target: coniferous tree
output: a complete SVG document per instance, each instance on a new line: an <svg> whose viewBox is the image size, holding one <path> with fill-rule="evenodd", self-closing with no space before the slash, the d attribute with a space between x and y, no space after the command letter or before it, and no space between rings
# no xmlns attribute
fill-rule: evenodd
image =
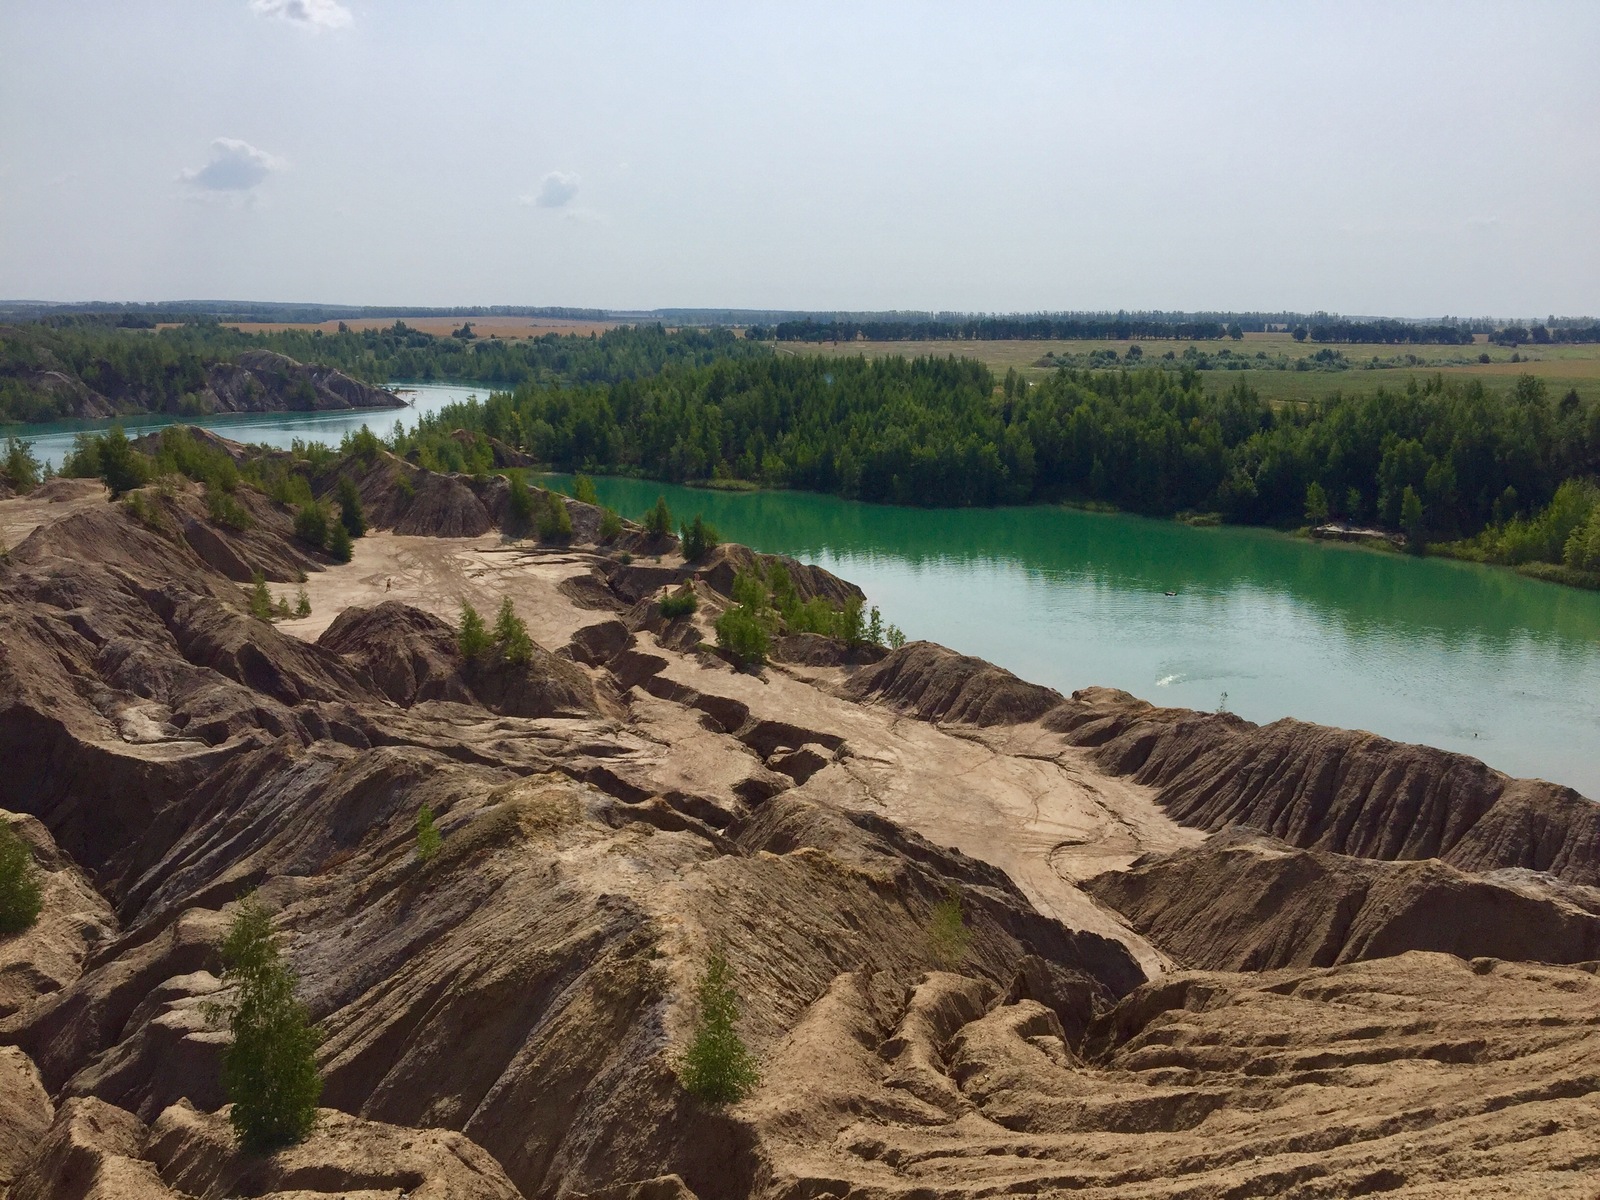
<svg viewBox="0 0 1600 1200"><path fill-rule="evenodd" d="M314 1054L320 1038L295 994L296 976L283 959L266 910L253 895L239 905L221 947L224 968L222 981L233 988L232 996L217 1007L226 1014L233 1041L223 1054L223 1082L232 1105L230 1120L245 1150L263 1153L305 1139L315 1122L322 1085Z"/></svg>
<svg viewBox="0 0 1600 1200"><path fill-rule="evenodd" d="M508 596L503 598L494 628L493 638L504 661L523 666L532 660L533 644L524 622L516 615L512 600Z"/></svg>
<svg viewBox="0 0 1600 1200"><path fill-rule="evenodd" d="M327 539L326 550L335 561L343 563L351 561L353 554L352 536L345 525L341 521L330 522Z"/></svg>
<svg viewBox="0 0 1600 1200"><path fill-rule="evenodd" d="M644 517L643 524L650 534L658 538L670 535L673 525L672 515L664 496L658 496L656 504Z"/></svg>
<svg viewBox="0 0 1600 1200"><path fill-rule="evenodd" d="M740 1100L753 1091L760 1077L756 1062L737 1032L738 1000L730 965L721 951L713 951L696 986L697 1013L691 1042L679 1066L679 1078L685 1089L703 1101L714 1104L726 1104Z"/></svg>
<svg viewBox="0 0 1600 1200"><path fill-rule="evenodd" d="M7 823L0 822L0 936L14 935L30 927L36 921L42 906L42 891L38 871L30 848Z"/></svg>
<svg viewBox="0 0 1600 1200"><path fill-rule="evenodd" d="M98 453L99 473L106 483L114 499L142 485L146 479L143 461L133 449L120 425L114 425L99 438Z"/></svg>
<svg viewBox="0 0 1600 1200"><path fill-rule="evenodd" d="M489 650L492 642L482 617L470 603L463 601L457 639L458 647L462 657L470 661L477 660Z"/></svg>
<svg viewBox="0 0 1600 1200"><path fill-rule="evenodd" d="M368 527L365 519L361 496L354 482L347 477L341 477L338 486L338 498L340 506L340 521L351 539L363 537Z"/></svg>

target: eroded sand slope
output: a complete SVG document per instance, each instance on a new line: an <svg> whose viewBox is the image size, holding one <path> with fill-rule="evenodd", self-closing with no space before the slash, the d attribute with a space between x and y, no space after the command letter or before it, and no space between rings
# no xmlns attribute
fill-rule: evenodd
<svg viewBox="0 0 1600 1200"><path fill-rule="evenodd" d="M592 544L598 513L570 501L577 540L557 549L502 538L503 488L381 461L346 463L383 530L337 567L292 541L287 514L242 492L257 520L245 533L211 525L196 488L159 498L155 528L75 483L62 502L0 501L0 523L32 529L0 571L0 806L19 813L51 876L38 931L0 946L0 1186L14 1195L944 1196L1071 1192L1105 1196L1590 1195L1600 1147L1600 989L1587 953L1588 800L1432 752L1345 733L1160 710L1108 691L1063 696L923 642L886 655L798 637L761 676L735 672L704 644L748 551L728 546L692 569L633 529L622 547ZM235 902L254 888L275 912L323 1041L326 1118L308 1145L252 1164L234 1155L219 1116L216 942ZM713 946L728 954L743 1000L741 1030L763 1065L759 1091L727 1110L685 1095L673 1073L692 1018L691 985ZM490 614L509 595L540 647L527 669L462 662L450 633L463 599ZM270 626L247 616L239 576L255 567L286 592L304 570L313 616ZM1482 923L1445 930L1460 894L1490 907L1510 888L1519 942ZM953 963L928 936L934 905L959 897L972 943ZM413 853L413 818L424 801L438 814L445 849L425 865ZM701 599L695 618L663 622L653 598L687 578ZM844 598L848 584L793 564L801 592ZM1208 842L1206 831L1252 819L1284 840L1235 831ZM1507 950L1577 965L1505 962Z"/></svg>

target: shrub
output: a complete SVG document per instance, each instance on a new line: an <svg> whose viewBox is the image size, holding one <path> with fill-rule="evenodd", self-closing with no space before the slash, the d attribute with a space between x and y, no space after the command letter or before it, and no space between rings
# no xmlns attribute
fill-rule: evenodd
<svg viewBox="0 0 1600 1200"><path fill-rule="evenodd" d="M620 536L623 530L622 522L619 514L607 506L602 512L599 528L599 540L603 542L609 542Z"/></svg>
<svg viewBox="0 0 1600 1200"><path fill-rule="evenodd" d="M14 935L32 927L42 908L42 890L38 872L29 845L7 824L0 822L0 936Z"/></svg>
<svg viewBox="0 0 1600 1200"><path fill-rule="evenodd" d="M342 440L340 449L343 454L360 458L369 466L375 463L382 448L382 441L364 424L358 431L346 434Z"/></svg>
<svg viewBox="0 0 1600 1200"><path fill-rule="evenodd" d="M253 518L236 497L223 490L220 486L214 486L207 484L207 502L208 516L213 523L242 532L252 527L254 523Z"/></svg>
<svg viewBox="0 0 1600 1200"><path fill-rule="evenodd" d="M1600 504L1596 504L1583 524L1574 526L1564 545L1563 552L1563 561L1566 566L1575 570L1594 572L1600 570Z"/></svg>
<svg viewBox="0 0 1600 1200"><path fill-rule="evenodd" d="M438 852L442 844L442 837L437 828L431 808L427 803L423 803L418 810L415 824L416 834L416 856L419 861L424 863L432 859Z"/></svg>
<svg viewBox="0 0 1600 1200"><path fill-rule="evenodd" d="M301 586L298 591L295 615L299 618L305 618L311 616L312 608L308 593L305 587Z"/></svg>
<svg viewBox="0 0 1600 1200"><path fill-rule="evenodd" d="M729 609L719 617L715 623L717 645L729 653L741 668L758 668L765 663L770 647L769 631L761 616L750 608L741 604Z"/></svg>
<svg viewBox="0 0 1600 1200"><path fill-rule="evenodd" d="M659 495L656 504L643 518L643 524L649 533L658 538L670 535L673 527L673 517L663 495Z"/></svg>
<svg viewBox="0 0 1600 1200"><path fill-rule="evenodd" d="M144 484L147 472L144 460L133 449L120 425L114 425L97 439L99 473L115 498Z"/></svg>
<svg viewBox="0 0 1600 1200"><path fill-rule="evenodd" d="M946 968L958 967L965 960L971 939L970 931L965 924L959 894L951 887L944 899L934 906L928 928L928 946L930 955L937 964Z"/></svg>
<svg viewBox="0 0 1600 1200"><path fill-rule="evenodd" d="M486 653L492 644L484 622L481 616L470 603L463 602L457 640L460 652L465 659L474 660Z"/></svg>
<svg viewBox="0 0 1600 1200"><path fill-rule="evenodd" d="M741 570L736 572L732 587L732 595L737 604L755 611L767 608L769 595L767 584L760 574L754 570Z"/></svg>
<svg viewBox="0 0 1600 1200"><path fill-rule="evenodd" d="M712 1105L737 1102L755 1089L760 1077L755 1060L739 1036L735 1026L738 1014L738 1001L730 966L721 951L713 951L696 987L697 1015L690 1044L679 1065L678 1078L687 1092Z"/></svg>
<svg viewBox="0 0 1600 1200"><path fill-rule="evenodd" d="M7 436L3 463L0 467L14 489L20 493L29 491L39 482L40 464L32 452L32 443L22 441L14 436Z"/></svg>
<svg viewBox="0 0 1600 1200"><path fill-rule="evenodd" d="M701 514L697 513L692 523L682 528L682 550L684 559L689 562L698 561L720 544L720 537L715 528L706 523Z"/></svg>
<svg viewBox="0 0 1600 1200"><path fill-rule="evenodd" d="M99 476L101 472L99 451L100 441L93 433L81 432L74 436L73 449L63 458L62 475L67 477L88 478Z"/></svg>
<svg viewBox="0 0 1600 1200"><path fill-rule="evenodd" d="M532 658L533 644L524 622L516 615L511 597L503 597L493 632L493 638L503 659L507 662L520 665L527 664Z"/></svg>
<svg viewBox="0 0 1600 1200"><path fill-rule="evenodd" d="M294 994L296 979L291 969L283 962L267 910L252 896L240 904L220 949L224 965L223 982L235 988L232 999L217 1007L226 1013L234 1041L223 1053L223 1081L232 1104L230 1120L244 1149L260 1153L304 1140L315 1123L322 1084L314 1057L320 1037Z"/></svg>
<svg viewBox="0 0 1600 1200"><path fill-rule="evenodd" d="M682 587L664 597L660 602L659 608L662 616L669 620L693 614L698 609L698 601L695 593L690 585L685 583Z"/></svg>
<svg viewBox="0 0 1600 1200"><path fill-rule="evenodd" d="M866 643L868 630L864 616L862 599L851 595L846 601L839 615L837 636L849 647L856 648Z"/></svg>
<svg viewBox="0 0 1600 1200"><path fill-rule="evenodd" d="M327 509L313 499L302 504L297 513L294 524L295 535L304 541L320 549L327 544L329 532L329 521Z"/></svg>
<svg viewBox="0 0 1600 1200"><path fill-rule="evenodd" d="M263 576L256 571L248 602L250 614L258 620L271 622L273 614L272 599Z"/></svg>
<svg viewBox="0 0 1600 1200"><path fill-rule="evenodd" d="M573 531L570 515L562 496L552 491L544 493L544 507L538 518L538 531L541 541L563 541L570 538Z"/></svg>
<svg viewBox="0 0 1600 1200"><path fill-rule="evenodd" d="M277 619L284 620L291 618L291 611L288 600L286 596L280 595L277 599L274 608L274 614Z"/></svg>
<svg viewBox="0 0 1600 1200"><path fill-rule="evenodd" d="M518 472L508 475L508 501L505 531L517 536L525 535L531 528L533 523L534 503L534 494Z"/></svg>
<svg viewBox="0 0 1600 1200"><path fill-rule="evenodd" d="M351 478L340 478L337 493L340 509L340 522L351 538L363 537L368 528L359 491Z"/></svg>
<svg viewBox="0 0 1600 1200"><path fill-rule="evenodd" d="M143 525L152 530L164 529L165 522L159 507L142 492L135 491L127 494L123 502L129 513Z"/></svg>
<svg viewBox="0 0 1600 1200"><path fill-rule="evenodd" d="M891 623L887 627L885 633L886 643L890 649L898 649L904 646L907 639L903 631L897 626Z"/></svg>
<svg viewBox="0 0 1600 1200"><path fill-rule="evenodd" d="M579 474L574 477L574 486L573 495L576 500L588 504L599 505L599 498L592 479L588 475Z"/></svg>
<svg viewBox="0 0 1600 1200"><path fill-rule="evenodd" d="M353 555L353 547L352 536L345 524L340 521L330 523L325 549L337 562L349 562Z"/></svg>

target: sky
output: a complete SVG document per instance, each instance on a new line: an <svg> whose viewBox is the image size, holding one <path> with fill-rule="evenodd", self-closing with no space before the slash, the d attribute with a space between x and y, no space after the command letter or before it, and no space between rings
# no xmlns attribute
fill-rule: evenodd
<svg viewBox="0 0 1600 1200"><path fill-rule="evenodd" d="M1282 310L1404 316L1539 316L1600 314L1600 3L975 3L485 3L469 0L5 0L0 5L0 299L242 299L364 304L1016 311L1104 309Z"/></svg>

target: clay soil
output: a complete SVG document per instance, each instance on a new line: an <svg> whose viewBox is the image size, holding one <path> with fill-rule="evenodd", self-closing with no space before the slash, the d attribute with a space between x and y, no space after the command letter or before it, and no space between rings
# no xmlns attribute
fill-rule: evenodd
<svg viewBox="0 0 1600 1200"><path fill-rule="evenodd" d="M1600 1194L1600 864L1593 802L1564 788L1507 778L1472 760L1346 731L1165 709L1101 688L1064 696L928 642L891 651L785 637L761 671L737 671L713 646L736 570L773 565L737 546L692 564L632 526L611 546L593 542L599 512L567 499L576 539L555 547L506 534L504 486L428 475L388 460L316 476L318 495L350 478L377 526L341 565L292 538L292 514L241 488L249 530L212 526L198 486L148 498L144 521L80 480L0 503L0 810L35 853L46 903L36 926L0 943L0 1196L283 1197L933 1198L1036 1194L1108 1197L1583 1196ZM217 946L239 900L253 891L270 909L321 1041L322 1117L307 1143L256 1159L238 1153L225 1119ZM713 950L730 963L760 1084L737 1104L711 1105L685 1092L676 1069L696 1023L695 984ZM536 644L528 662L462 658L454 632L463 602L492 618L507 597ZM252 566L292 601L303 573L311 616L266 624L245 610ZM790 562L798 591L840 601L851 584ZM419 862L413 824L422 803L436 813L443 849ZM658 598L685 585L698 597L693 616L664 619ZM935 937L937 907L956 900L962 943Z"/></svg>

